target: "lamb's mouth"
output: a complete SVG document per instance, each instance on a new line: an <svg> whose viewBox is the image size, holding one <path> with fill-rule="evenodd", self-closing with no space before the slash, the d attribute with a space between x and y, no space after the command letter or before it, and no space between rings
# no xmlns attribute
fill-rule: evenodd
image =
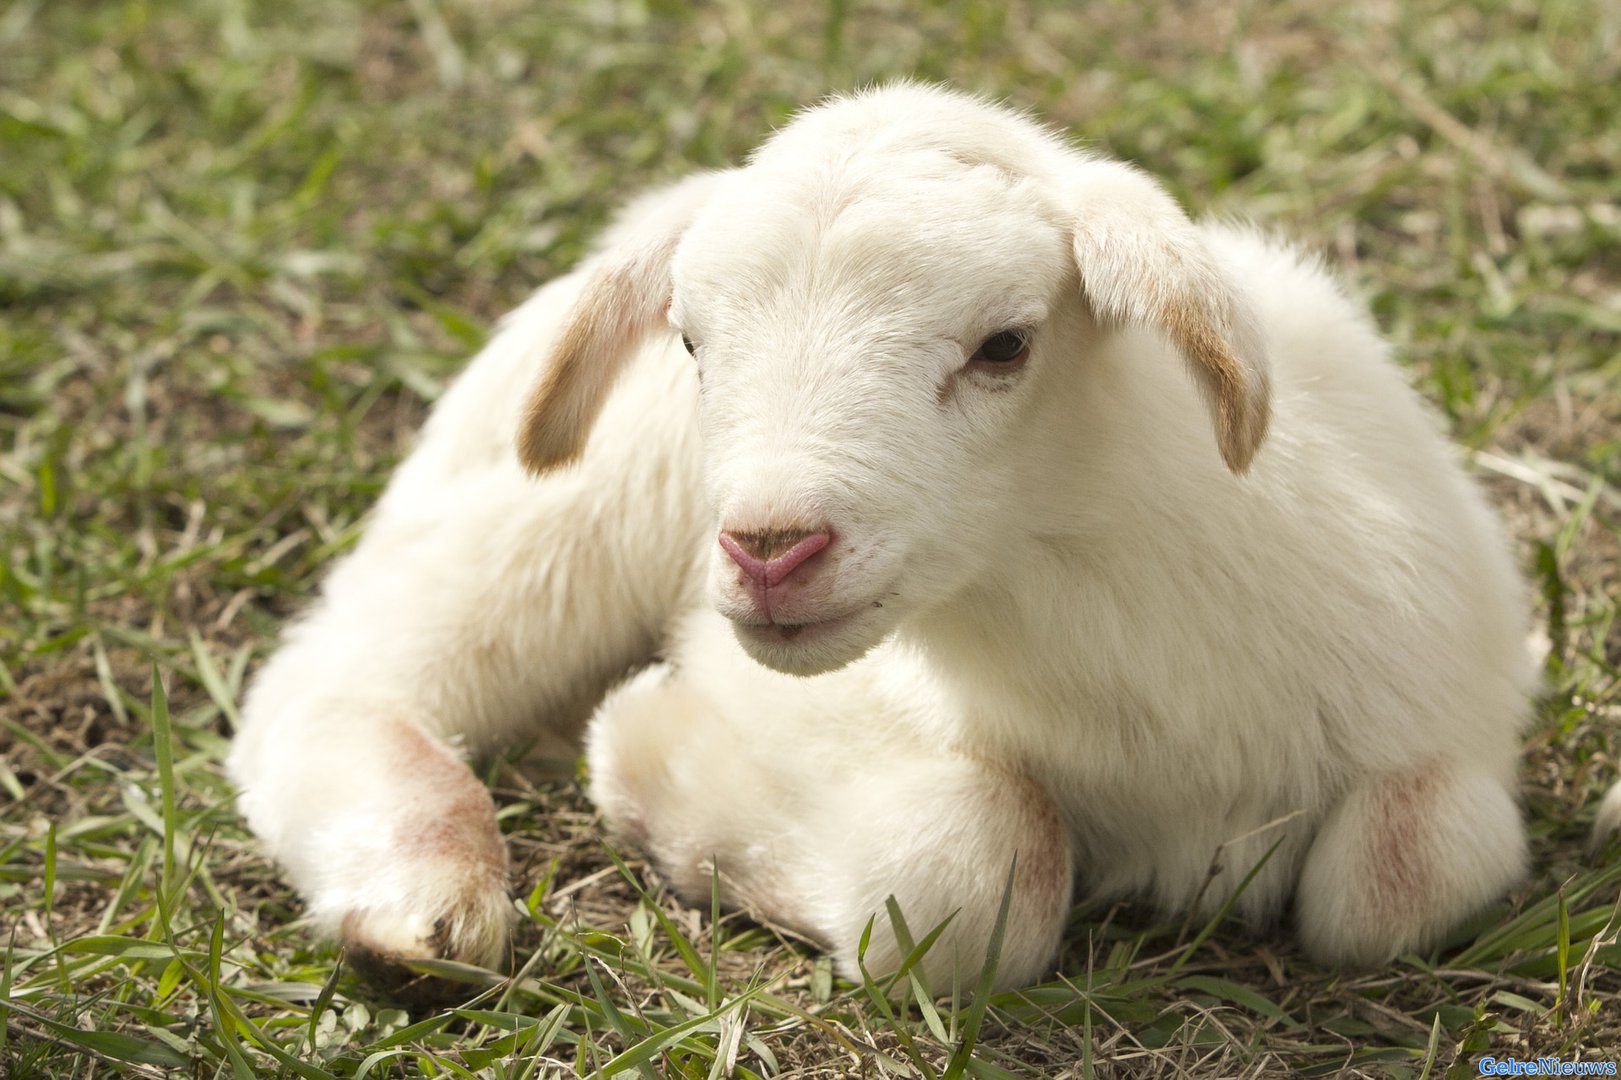
<svg viewBox="0 0 1621 1080"><path fill-rule="evenodd" d="M855 608L823 618L791 622L733 620L739 634L760 643L785 644L805 644L836 632L851 623L865 608Z"/></svg>
<svg viewBox="0 0 1621 1080"><path fill-rule="evenodd" d="M864 598L851 603L841 594L842 603L796 610L767 612L744 603L718 605L731 624L736 639L746 653L763 666L788 674L806 676L830 672L852 663L882 641L893 627L898 591L891 587L862 593Z"/></svg>

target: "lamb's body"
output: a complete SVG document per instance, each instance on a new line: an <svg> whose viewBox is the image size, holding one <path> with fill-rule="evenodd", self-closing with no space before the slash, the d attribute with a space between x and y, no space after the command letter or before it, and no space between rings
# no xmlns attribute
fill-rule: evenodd
<svg viewBox="0 0 1621 1080"><path fill-rule="evenodd" d="M1429 830L1449 830L1454 852L1469 860L1472 829L1494 838L1467 871L1479 890L1463 907L1486 902L1521 872L1523 856L1512 792L1529 680L1522 595L1500 529L1361 311L1316 267L1250 233L1205 228L1206 240L1256 298L1273 367L1274 413L1267 446L1244 479L1231 477L1208 449L1202 406L1169 346L1140 331L1116 334L1093 351L1091 377L1047 398L1028 425L1032 440L1071 439L1060 454L1030 452L1026 460L1080 463L1018 475L1032 519L994 522L1004 558L947 604L901 625L894 639L843 671L806 680L762 670L734 642L724 620L706 611L690 618L672 653L679 672L646 677L610 701L596 719L592 792L612 820L650 846L690 896L709 889L709 853L740 882L741 899L799 926L841 925L855 936L883 892L842 904L823 895L844 887L824 876L840 855L859 868L876 853L847 854L852 835L894 813L910 771L939 768L942 748L1028 777L1057 804L1083 891L1151 898L1168 912L1219 907L1274 844L1283 841L1239 902L1256 923L1279 917L1330 810L1360 783L1389 784L1394 816L1378 850L1324 852L1330 894L1374 885L1375 866ZM1405 920L1424 921L1425 900L1358 927L1334 911L1301 925L1309 942L1332 959L1382 960ZM758 837L783 828L761 806L802 827L810 805L829 818L824 848L801 836L755 858L769 874L752 895L740 866ZM1421 791L1463 778L1470 814L1427 820ZM936 896L912 896L913 922L931 925L964 903L949 877ZM1052 922L1021 943L1039 972ZM814 849L784 899L782 862ZM797 912L813 897L841 917L814 921ZM993 905L1004 882L986 864L978 877ZM1444 931L1456 913L1431 920L1410 942ZM1016 831L995 848L1036 854ZM700 822L678 820L685 805L702 809ZM954 842L931 832L919 848ZM910 825L932 815L899 808Z"/></svg>
<svg viewBox="0 0 1621 1080"><path fill-rule="evenodd" d="M331 577L324 600L255 683L232 765L249 819L321 913L358 943L388 953L440 952L488 961L503 929L504 862L486 796L423 731L483 750L542 733L566 742L613 678L663 648L668 658L607 698L589 732L593 794L613 824L643 842L679 888L707 895L712 856L733 899L826 942L849 967L862 927L894 892L917 934L958 910L934 968L977 964L1015 852L1019 866L1002 982L1028 981L1050 964L1076 873L1085 891L1149 897L1168 910L1218 906L1276 843L1240 908L1264 922L1297 893L1301 936L1326 960L1371 961L1432 940L1519 875L1525 847L1511 791L1529 678L1521 590L1501 531L1363 314L1313 265L1242 230L1190 227L1168 244L1235 293L1188 298L1182 317L1234 307L1202 330L1234 341L1248 367L1205 386L1220 405L1221 464L1202 397L1182 366L1207 338L1145 316L1179 299L1125 297L1135 266L1087 264L1084 225L1075 242L1090 305L1060 265L1025 291L1048 300L1026 383L997 383L990 398L952 374L926 402L897 360L892 405L860 389L865 369L831 363L800 396L847 375L828 422L958 423L945 444L973 465L924 477L926 438L878 440L856 459L815 431L798 450L791 423L772 447L798 464L765 475L759 432L724 409L750 391L744 360L725 368L727 334L792 321L723 292L704 255L725 248L701 207L735 175L700 179L642 204L619 229L626 241L699 217L677 259L675 312L712 327L706 446L700 452L697 377L675 338L615 329L632 355L576 466L530 481L507 451L520 427L546 422L545 396L521 419L512 394L547 354L609 332L581 316L605 288L627 309L660 290L605 259L549 286L519 312L445 399L385 497L363 544ZM903 87L826 108L789 128L747 170L757 188L791 167L825 179L808 218L827 224L864 199L863 154L935 175L938 132L919 151L906 138L938 112L975 151L947 150L957 165L1043 179L1087 166L1006 114L947 95ZM761 668L700 600L715 530L742 515L756 522L821 515L838 527L823 567L800 590L894 604L891 637L830 621L832 640L756 626L749 651L781 668L839 669L806 679ZM754 228L744 286L768 279L804 311L825 295L759 269L786 240ZM750 604L722 558L709 573L723 611L747 624ZM801 168L828 126L850 131L824 175ZM547 377L553 401L577 394L566 355ZM851 324L905 336L880 307ZM954 500L933 529L896 522ZM893 563L908 575L868 588L860 575ZM1109 172L1096 184L1110 198L1138 181ZM894 965L894 945L879 934L869 965ZM1133 187L1142 221L1168 211ZM1264 446L1266 373L1271 358L1271 428ZM420 789L418 768L444 775L443 787ZM835 324L822 354L845 358ZM672 240L634 259L669 258Z"/></svg>

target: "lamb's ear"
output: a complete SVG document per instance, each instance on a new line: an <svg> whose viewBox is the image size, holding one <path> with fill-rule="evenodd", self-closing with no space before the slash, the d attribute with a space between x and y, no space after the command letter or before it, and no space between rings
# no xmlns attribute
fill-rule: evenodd
<svg viewBox="0 0 1621 1080"><path fill-rule="evenodd" d="M600 257L540 367L540 374L527 399L517 430L517 451L522 464L535 474L573 462L581 453L601 407L627 359L646 336L663 324L671 294L670 266L674 252L686 230L710 196L720 174L706 174L633 203L608 236L609 247Z"/></svg>
<svg viewBox="0 0 1621 1080"><path fill-rule="evenodd" d="M1246 471L1265 436L1270 414L1270 379L1267 359L1253 309L1220 269L1186 214L1154 180L1124 164L1091 160L1078 168L1069 194L1075 211L1072 244L1083 291L1096 317L1107 323L1139 325L1158 329L1181 351L1210 408L1220 451L1228 467L1237 474Z"/></svg>

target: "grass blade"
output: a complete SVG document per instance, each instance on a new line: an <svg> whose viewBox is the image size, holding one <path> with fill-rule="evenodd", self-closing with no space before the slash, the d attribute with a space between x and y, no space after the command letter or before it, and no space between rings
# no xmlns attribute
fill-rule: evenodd
<svg viewBox="0 0 1621 1080"><path fill-rule="evenodd" d="M943 1080L953 1080L962 1075L972 1058L974 1047L979 1037L996 978L1017 873L1017 855L1009 869L998 911L987 947L985 961L963 1026L962 1041L950 1060L943 1076Z"/></svg>
<svg viewBox="0 0 1621 1080"><path fill-rule="evenodd" d="M172 727L167 698L156 661L151 664L152 689L150 718L153 734L153 745L159 779L163 833L163 858L160 874L160 889L164 904L172 903L174 883L177 875L176 856L176 793L173 760Z"/></svg>

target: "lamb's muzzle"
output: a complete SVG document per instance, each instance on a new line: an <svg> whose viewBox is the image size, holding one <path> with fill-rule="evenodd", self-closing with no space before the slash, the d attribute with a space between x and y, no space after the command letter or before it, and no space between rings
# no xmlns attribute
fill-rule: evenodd
<svg viewBox="0 0 1621 1080"><path fill-rule="evenodd" d="M719 545L744 573L763 607L769 608L770 592L782 585L794 571L828 546L830 538L829 532L794 529L768 528L750 530L734 529L721 531L718 538Z"/></svg>

